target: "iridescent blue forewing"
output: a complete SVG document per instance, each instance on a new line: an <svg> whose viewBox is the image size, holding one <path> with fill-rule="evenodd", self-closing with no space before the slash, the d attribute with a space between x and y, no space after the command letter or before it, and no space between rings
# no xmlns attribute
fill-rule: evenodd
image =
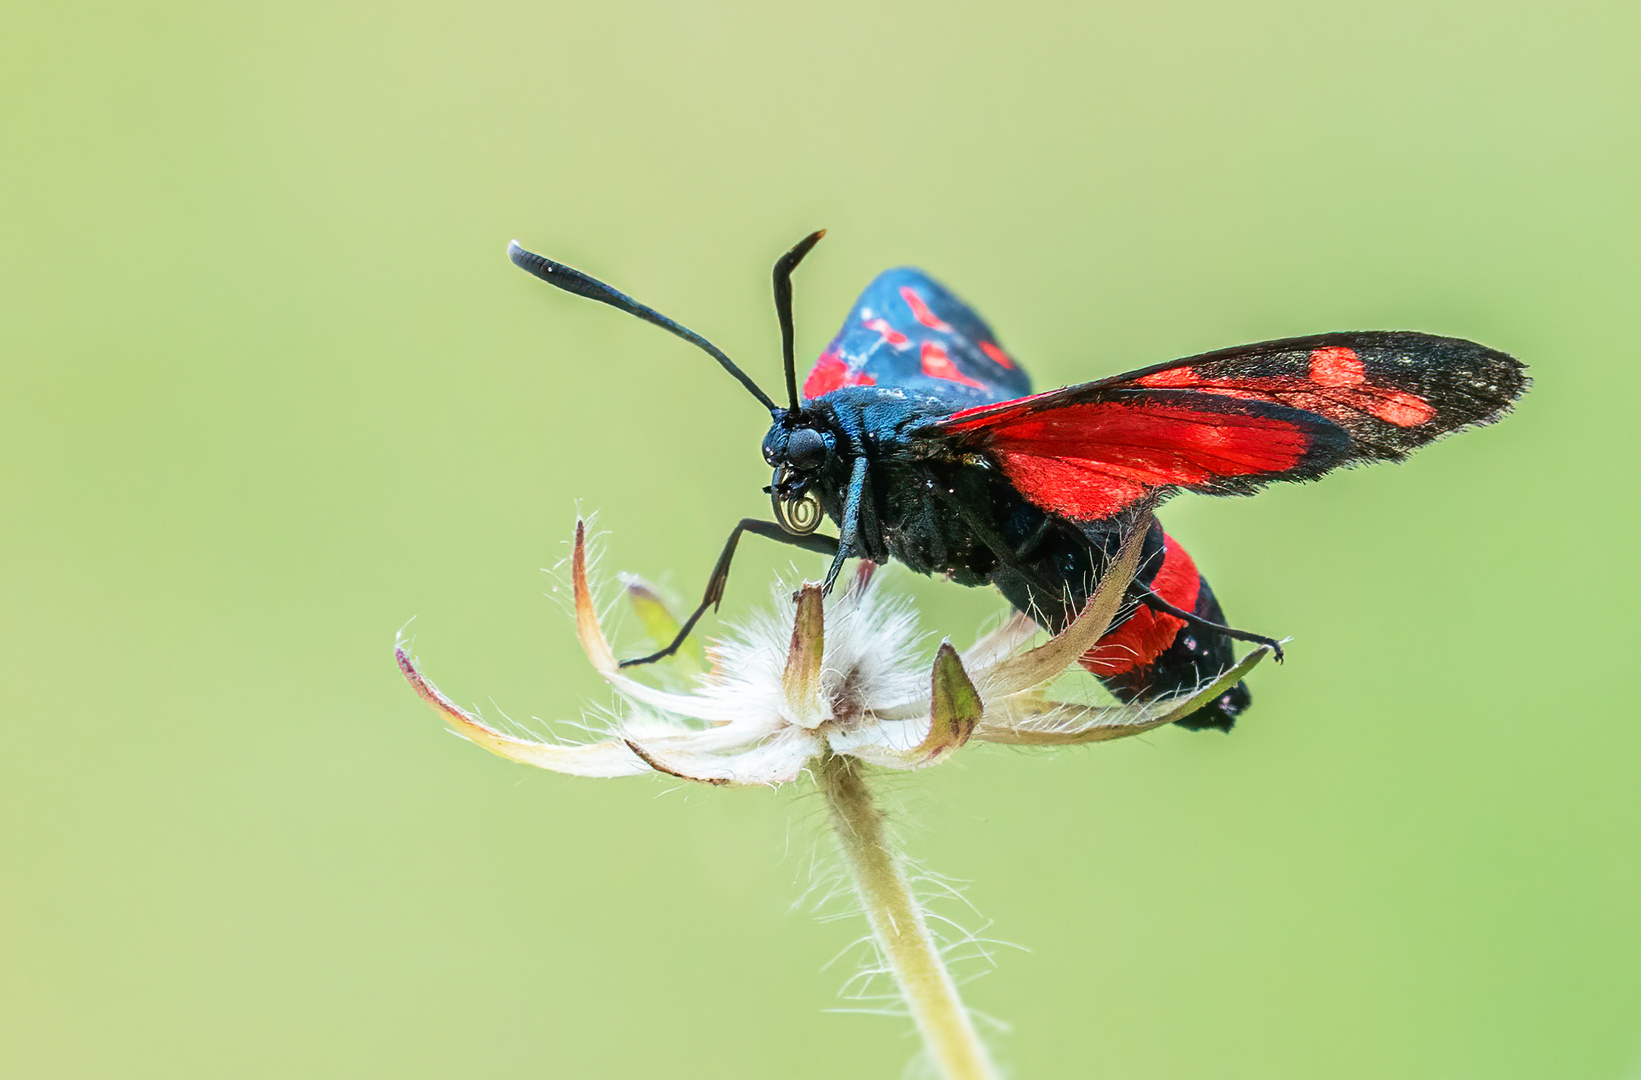
<svg viewBox="0 0 1641 1080"><path fill-rule="evenodd" d="M915 268L897 268L880 273L860 295L839 333L819 358L803 384L803 395L808 401L845 386L896 387L938 395L954 402L954 409L1010 400L1030 393L1030 380L1016 361L1005 352L986 323L970 308L938 282Z"/></svg>

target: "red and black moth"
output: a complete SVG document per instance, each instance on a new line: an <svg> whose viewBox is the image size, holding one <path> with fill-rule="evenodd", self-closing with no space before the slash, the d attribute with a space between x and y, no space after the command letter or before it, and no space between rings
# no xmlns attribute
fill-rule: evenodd
<svg viewBox="0 0 1641 1080"><path fill-rule="evenodd" d="M927 274L909 267L883 272L868 286L798 391L791 310L791 272L824 233L816 232L782 256L773 270L788 403L779 407L720 350L692 331L580 272L511 245L515 264L561 289L617 307L666 329L708 352L769 410L772 421L763 441L775 521L744 518L732 532L699 605L671 646L628 664L654 661L675 651L705 611L720 601L739 536L748 532L830 555L829 590L847 558L890 560L967 585L993 584L1018 609L1055 632L1076 616L1112 558L1130 515L1180 490L1218 495L1247 494L1271 482L1315 479L1336 467L1398 459L1450 432L1498 419L1530 384L1523 366L1512 357L1469 341L1408 331L1339 332L1234 347L1034 395L1024 370L975 312ZM1183 548L1152 522L1125 617L1081 660L1118 698L1130 702L1173 693L1210 681L1233 666L1232 640L1275 641L1229 628L1214 593ZM1252 699L1240 683L1180 725L1227 730ZM823 515L838 524L836 538L818 534Z"/></svg>

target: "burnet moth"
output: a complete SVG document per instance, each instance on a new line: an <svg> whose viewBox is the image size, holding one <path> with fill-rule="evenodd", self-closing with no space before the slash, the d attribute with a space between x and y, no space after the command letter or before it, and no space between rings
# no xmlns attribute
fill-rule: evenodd
<svg viewBox="0 0 1641 1080"><path fill-rule="evenodd" d="M510 244L514 264L560 289L616 307L673 333L708 353L771 413L761 452L772 467L773 522L746 517L732 530L699 604L670 646L623 664L651 663L675 652L705 612L719 604L739 538L749 532L831 557L824 588L830 590L847 558L897 561L922 574L942 574L964 586L995 585L1014 607L1056 633L1077 615L1118 546L1127 514L1179 490L1219 495L1249 493L1270 482L1314 479L1336 467L1400 458L1448 433L1499 419L1529 384L1524 367L1510 356L1466 340L1406 331L1337 332L1237 346L1034 395L1024 370L974 311L928 275L912 267L885 271L869 284L800 387L795 369L791 274L825 230L807 236L775 263L772 283L782 342L787 403L780 407L716 345L590 276ZM1153 522L1124 617L1080 662L1123 702L1200 686L1233 666L1232 639L1277 643L1229 627L1214 594L1184 549ZM1228 730L1251 700L1241 683L1179 723L1187 728ZM836 538L817 533L824 515L838 526Z"/></svg>

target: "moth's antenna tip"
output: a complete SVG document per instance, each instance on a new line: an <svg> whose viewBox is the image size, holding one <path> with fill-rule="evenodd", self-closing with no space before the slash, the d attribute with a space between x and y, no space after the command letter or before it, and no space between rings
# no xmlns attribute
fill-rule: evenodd
<svg viewBox="0 0 1641 1080"><path fill-rule="evenodd" d="M522 265L521 258L529 254L519 243L516 239L509 241L507 249L509 260L516 265Z"/></svg>

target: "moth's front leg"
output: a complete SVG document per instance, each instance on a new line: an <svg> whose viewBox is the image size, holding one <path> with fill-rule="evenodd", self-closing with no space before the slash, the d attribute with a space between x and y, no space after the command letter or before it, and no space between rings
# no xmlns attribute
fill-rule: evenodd
<svg viewBox="0 0 1641 1080"><path fill-rule="evenodd" d="M837 539L822 535L794 535L775 523L750 518L741 520L730 535L709 579L702 601L683 625L671 643L656 652L643 657L621 661L621 667L652 663L674 654L682 645L696 624L709 608L715 608L722 598L733 557L742 533L746 532L823 554L833 554L844 550ZM836 573L841 561L841 556L834 559L832 575Z"/></svg>
<svg viewBox="0 0 1641 1080"><path fill-rule="evenodd" d="M841 572L844 562L850 557L856 542L869 462L864 455L854 459L840 523L836 554L821 587L823 595L829 594Z"/></svg>

